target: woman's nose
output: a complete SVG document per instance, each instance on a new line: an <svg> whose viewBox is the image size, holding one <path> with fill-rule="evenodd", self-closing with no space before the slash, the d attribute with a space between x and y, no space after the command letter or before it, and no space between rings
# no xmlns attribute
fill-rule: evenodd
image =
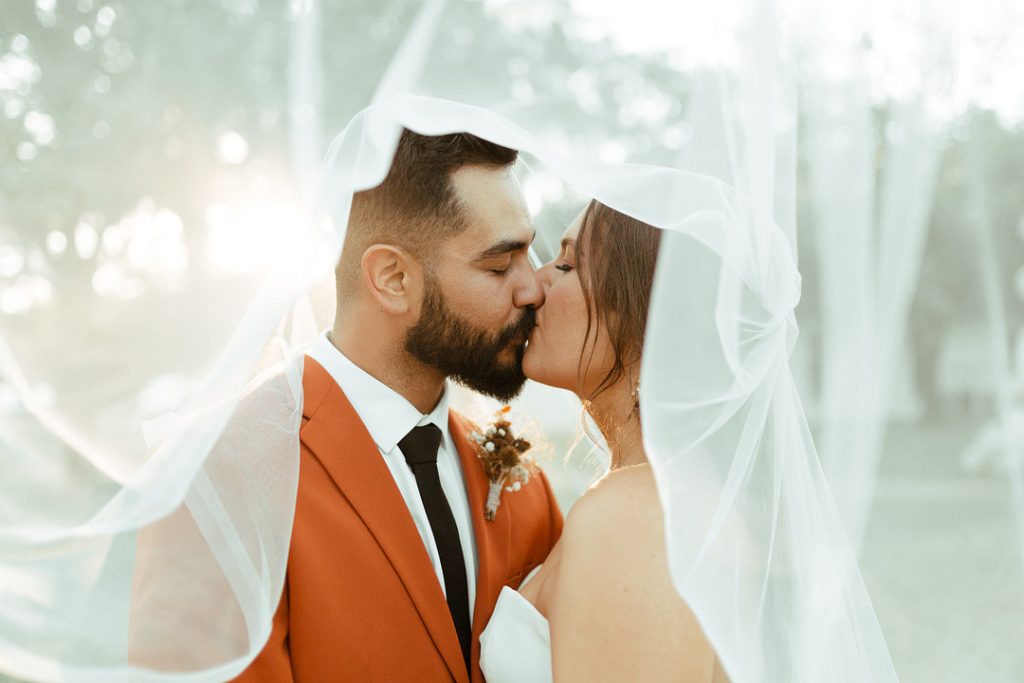
<svg viewBox="0 0 1024 683"><path fill-rule="evenodd" d="M551 260L543 265L543 266L536 271L538 277L545 291L550 287L553 281L555 270L554 266L555 264L555 260Z"/></svg>

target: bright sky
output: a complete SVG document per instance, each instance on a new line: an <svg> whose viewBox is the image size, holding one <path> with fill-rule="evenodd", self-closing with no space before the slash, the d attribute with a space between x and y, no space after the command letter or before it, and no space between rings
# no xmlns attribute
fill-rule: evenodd
<svg viewBox="0 0 1024 683"><path fill-rule="evenodd" d="M798 29L803 44L817 51L827 73L866 68L879 96L924 91L942 102L947 114L960 111L969 101L996 110L1006 121L1024 119L1024 79L1019 77L1024 65L1024 3L1014 0L890 0L872 3L812 0L783 0L790 20L783 22ZM707 64L729 64L736 59L727 37L740 27L744 12L757 5L755 1L711 2L704 0L572 0L573 9L580 19L581 36L609 36L623 53L668 52L676 63L685 67ZM863 45L870 44L870 54L865 53ZM765 32L757 36L771 39Z"/></svg>
<svg viewBox="0 0 1024 683"><path fill-rule="evenodd" d="M655 0L572 0L573 9L586 23L580 29L608 35L623 52L668 52L690 64L717 61L724 46L718 36L735 26L738 19L736 4L686 0L675 1Z"/></svg>

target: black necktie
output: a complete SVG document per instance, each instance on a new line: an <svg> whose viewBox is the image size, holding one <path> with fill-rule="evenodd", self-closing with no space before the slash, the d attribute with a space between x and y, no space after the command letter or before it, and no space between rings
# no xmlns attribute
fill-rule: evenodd
<svg viewBox="0 0 1024 683"><path fill-rule="evenodd" d="M440 557L447 601L463 653L468 673L470 669L471 629L469 616L468 589L464 558L457 525L447 499L441 486L437 466L437 455L442 436L441 430L433 424L416 427L399 442L399 446L415 477Z"/></svg>

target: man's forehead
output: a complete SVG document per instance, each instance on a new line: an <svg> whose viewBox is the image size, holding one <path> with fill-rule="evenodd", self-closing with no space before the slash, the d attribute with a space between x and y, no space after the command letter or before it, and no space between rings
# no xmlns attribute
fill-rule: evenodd
<svg viewBox="0 0 1024 683"><path fill-rule="evenodd" d="M467 241L484 242L500 239L518 240L530 243L535 233L521 188L511 168L492 168L476 166L466 166L453 173L453 184L467 228L462 234Z"/></svg>
<svg viewBox="0 0 1024 683"><path fill-rule="evenodd" d="M509 211L526 211L525 197L517 178L511 167L499 167L476 165L466 165L454 171L451 176L451 184L459 200L468 206L478 210L495 209Z"/></svg>

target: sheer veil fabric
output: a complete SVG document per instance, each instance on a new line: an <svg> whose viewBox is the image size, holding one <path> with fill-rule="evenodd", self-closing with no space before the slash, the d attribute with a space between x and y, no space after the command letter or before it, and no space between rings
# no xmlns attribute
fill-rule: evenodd
<svg viewBox="0 0 1024 683"><path fill-rule="evenodd" d="M695 612L733 682L883 682L897 680L872 605L815 452L788 361L797 335L794 311L801 295L795 243L795 74L783 10L768 0L736 0L711 13L697 10L680 32L713 43L704 53L666 50L669 75L688 77L684 112L669 79L615 84L614 62L552 41L542 54L521 54L512 78L474 71L465 44L490 30L503 36L502 48L514 51L516 30L531 20L506 2L467 3L430 0L412 18L371 99L334 140L321 167L313 165L322 95L331 83L311 48L327 43L317 24L323 8L308 1L291 3L292 160L305 192L297 220L252 289L190 290L197 321L231 296L237 316L210 331L214 343L191 350L184 371L147 353L146 333L96 322L97 347L148 358L141 374L113 400L88 400L88 391L45 370L56 341L34 349L15 326L2 325L0 372L19 398L2 435L24 492L4 491L11 511L0 520L0 671L23 679L98 681L215 681L237 675L262 648L282 589L297 479L302 349L321 325L310 304L310 291L336 264L353 193L383 180L403 126L428 135L465 131L521 151L529 163L523 179L596 200L664 230L640 382L644 436L666 518L666 538L674 584ZM642 150L595 146L632 126L652 126L666 107L677 120ZM596 80L588 87L596 101L560 96L597 73L622 89L620 111L603 112ZM51 470L77 472L62 492L46 474ZM38 384L50 381L59 400L40 398ZM73 491L75 506L54 505L55 495Z"/></svg>

